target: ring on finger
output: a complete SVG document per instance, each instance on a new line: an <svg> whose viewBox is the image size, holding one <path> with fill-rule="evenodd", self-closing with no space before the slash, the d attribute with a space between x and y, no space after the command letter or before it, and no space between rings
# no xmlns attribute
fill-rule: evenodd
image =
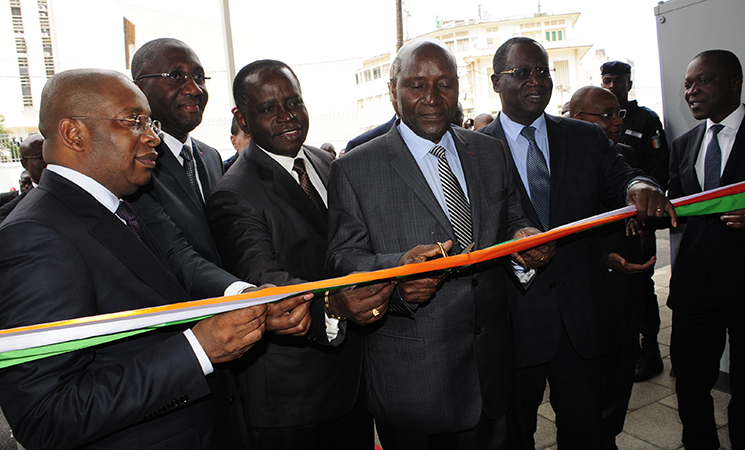
<svg viewBox="0 0 745 450"><path fill-rule="evenodd" d="M372 315L373 315L373 319L375 319L379 317L381 313L379 312L377 308L373 308L371 311Z"/></svg>

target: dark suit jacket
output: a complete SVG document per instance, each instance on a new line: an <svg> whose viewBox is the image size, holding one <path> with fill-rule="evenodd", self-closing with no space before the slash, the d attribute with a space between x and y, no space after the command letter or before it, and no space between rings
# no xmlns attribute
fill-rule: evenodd
<svg viewBox="0 0 745 450"><path fill-rule="evenodd" d="M208 213L212 229L226 269L238 276L258 285L266 283L285 285L328 278L324 263L327 246L327 222L292 176L274 160L255 145L253 139L218 185L208 203ZM312 327L308 338L280 336L267 333L264 337L241 362L245 364L245 372L239 377L250 425L262 427L290 427L333 420L345 414L355 402L361 373L361 337L342 324L342 333L347 332L340 346L331 347L326 336L323 299L315 299L311 309ZM319 149L304 146L305 154L325 184L333 157Z"/></svg>
<svg viewBox="0 0 745 450"><path fill-rule="evenodd" d="M10 201L0 206L0 222L4 221L7 217L18 204L26 195L29 192L34 188L32 184L32 186L28 188L25 192L23 192Z"/></svg>
<svg viewBox="0 0 745 450"><path fill-rule="evenodd" d="M548 362L558 350L562 321L576 351L585 359L597 358L607 351L608 308L604 300L607 282L607 266L601 249L598 229L594 229L560 239L554 259L542 267L527 290L513 276L508 288L515 329L516 367L527 367ZM550 217L550 229L622 206L625 200L625 188L632 179L644 173L627 165L599 126L581 121L545 115L549 142L551 182ZM536 224L540 224L509 151L509 165L515 174L513 180L522 197L522 205L529 218ZM499 118L479 131L507 142Z"/></svg>
<svg viewBox="0 0 745 450"><path fill-rule="evenodd" d="M432 300L412 309L396 294L392 297L389 311L366 338L365 363L371 410L375 416L401 428L424 433L461 432L476 425L483 411L491 418L500 417L507 409L513 373L513 349L508 304L505 294L505 273L501 260L469 267L449 275ZM418 245L456 239L448 218L440 206L395 125L387 134L371 141L338 159L332 166L329 190L329 213L330 239L327 266L337 275L395 267L404 252ZM518 229L532 225L525 219L501 143L487 136L453 127L452 133L465 175L471 207L475 249L482 249L511 238Z"/></svg>
<svg viewBox="0 0 745 450"><path fill-rule="evenodd" d="M224 295L224 290L238 279L221 269L221 260L210 232L202 200L197 196L182 166L164 142L157 147L158 156L156 168L152 172L152 181L140 189L135 195L128 199L137 213L157 240L182 284L194 298L206 298ZM223 173L222 161L218 152L213 148L192 138L194 146L193 153L205 199L210 195Z"/></svg>
<svg viewBox="0 0 745 450"><path fill-rule="evenodd" d="M365 132L349 141L345 149L345 152L350 150L377 137L381 136L387 133L396 121L397 117L395 114L389 121L374 128Z"/></svg>
<svg viewBox="0 0 745 450"><path fill-rule="evenodd" d="M0 205L3 205L18 197L20 195L19 191L15 190L17 191L11 191L0 193Z"/></svg>
<svg viewBox="0 0 745 450"><path fill-rule="evenodd" d="M22 364L0 371L0 404L19 442L29 449L105 448L110 449L150 448L155 449L210 449L233 443L218 442L215 427L221 424L223 407L218 405L210 387L218 373L205 377L197 359L182 331L184 327L170 327L108 344ZM0 227L0 285L0 329L187 301L191 299L167 268L164 257L154 255L118 218L79 186L46 169L39 184Z"/></svg>
<svg viewBox="0 0 745 450"><path fill-rule="evenodd" d="M742 318L745 312L740 286L735 280L740 279L745 271L745 232L727 227L720 219L721 214L686 217L686 227L675 262L670 284L670 293L668 304L672 309L688 307L706 299L715 299L726 315ZM694 167L706 129L706 124L702 123L673 141L670 163L669 197L676 198L702 192ZM745 126L741 124L720 180L720 186L745 181ZM701 283L705 278L711 278L711 283ZM708 291L702 292L704 286Z"/></svg>

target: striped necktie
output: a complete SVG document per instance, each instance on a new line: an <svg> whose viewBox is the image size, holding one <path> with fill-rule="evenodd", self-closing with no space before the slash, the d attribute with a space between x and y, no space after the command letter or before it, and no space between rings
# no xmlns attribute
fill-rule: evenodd
<svg viewBox="0 0 745 450"><path fill-rule="evenodd" d="M466 248L470 246L473 241L472 234L472 222L470 206L457 179L453 173L446 158L446 150L441 146L437 145L429 151L438 159L438 170L442 187L446 202L449 218L458 242L462 248Z"/></svg>

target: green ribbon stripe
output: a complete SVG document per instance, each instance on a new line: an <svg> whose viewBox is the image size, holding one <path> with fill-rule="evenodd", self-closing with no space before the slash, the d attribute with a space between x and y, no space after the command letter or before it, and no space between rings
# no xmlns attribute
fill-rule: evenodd
<svg viewBox="0 0 745 450"><path fill-rule="evenodd" d="M207 315L198 318L176 321L134 330L81 339L31 348L0 353L0 369L44 358L99 345L144 333L160 328L198 321L211 316ZM719 198L712 199L676 207L676 213L680 216L691 216L713 214L718 214L743 208L745 207L745 192ZM338 286L333 289L347 287L345 286Z"/></svg>

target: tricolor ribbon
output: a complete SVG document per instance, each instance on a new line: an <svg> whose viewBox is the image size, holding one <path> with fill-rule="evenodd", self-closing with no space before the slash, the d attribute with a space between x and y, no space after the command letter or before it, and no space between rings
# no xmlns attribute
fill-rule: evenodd
<svg viewBox="0 0 745 450"><path fill-rule="evenodd" d="M450 269L494 259L531 248L576 233L636 215L635 206L628 206L616 210L564 225L541 234L518 240L509 241L484 249L460 255L370 272L352 274L342 277L295 285L276 287L239 295L207 299L60 321L56 322L0 330L0 368L94 346L146 332L159 328L195 321L213 315L254 305L276 301L307 292L318 292L366 284L424 273ZM745 182L673 200L678 216L714 214L745 208Z"/></svg>

